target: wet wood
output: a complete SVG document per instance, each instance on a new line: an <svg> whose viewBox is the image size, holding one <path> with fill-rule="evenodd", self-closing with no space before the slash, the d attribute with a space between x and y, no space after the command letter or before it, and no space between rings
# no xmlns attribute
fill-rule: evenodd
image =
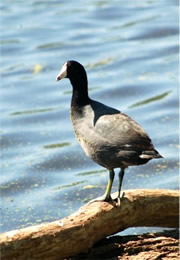
<svg viewBox="0 0 180 260"><path fill-rule="evenodd" d="M1 254L1 259L63 259L70 256L75 255L81 252L85 252L93 246L98 241L110 235L121 231L129 227L147 226L158 227L178 227L179 221L179 191L171 190L126 190L122 202L121 207L117 207L105 202L95 202L85 205L72 215L58 221L43 224L0 234Z"/></svg>

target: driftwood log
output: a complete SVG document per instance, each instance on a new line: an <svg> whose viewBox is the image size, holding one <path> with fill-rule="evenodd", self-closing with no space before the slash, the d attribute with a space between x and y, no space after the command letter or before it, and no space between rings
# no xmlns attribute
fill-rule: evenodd
<svg viewBox="0 0 180 260"><path fill-rule="evenodd" d="M161 232L153 232L139 235L135 235L121 236L120 235L112 236L102 240L94 245L87 253L82 253L72 257L68 258L68 260L101 260L99 259L114 260L120 259L127 260L167 260L165 259L179 260L179 234L178 229L172 229Z"/></svg>
<svg viewBox="0 0 180 260"><path fill-rule="evenodd" d="M122 200L121 206L117 207L105 202L95 202L87 204L71 215L60 220L35 226L33 226L0 234L1 255L1 259L63 259L70 256L75 255L81 252L86 252L98 241L108 236L121 231L129 227L147 226L158 227L166 227L171 228L178 227L179 221L179 191L173 190L127 190Z"/></svg>

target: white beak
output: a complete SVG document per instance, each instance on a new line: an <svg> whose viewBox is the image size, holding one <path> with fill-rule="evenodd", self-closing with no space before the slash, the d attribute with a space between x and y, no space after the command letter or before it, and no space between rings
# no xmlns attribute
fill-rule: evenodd
<svg viewBox="0 0 180 260"><path fill-rule="evenodd" d="M56 78L56 81L58 81L66 77L67 75L67 63L65 63L62 68L60 72Z"/></svg>

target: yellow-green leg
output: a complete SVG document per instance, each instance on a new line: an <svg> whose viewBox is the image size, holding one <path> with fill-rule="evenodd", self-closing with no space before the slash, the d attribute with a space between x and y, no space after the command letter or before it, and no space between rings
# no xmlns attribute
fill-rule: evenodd
<svg viewBox="0 0 180 260"><path fill-rule="evenodd" d="M114 202L112 198L111 197L111 190L114 178L114 176L115 174L113 169L109 171L109 180L107 186L106 191L104 195L95 199L91 200L88 204L93 202L104 201L109 202L113 204L114 204Z"/></svg>
<svg viewBox="0 0 180 260"><path fill-rule="evenodd" d="M114 178L114 176L115 174L113 169L109 171L109 179L106 190L105 195L104 201L112 201L111 195L111 191Z"/></svg>

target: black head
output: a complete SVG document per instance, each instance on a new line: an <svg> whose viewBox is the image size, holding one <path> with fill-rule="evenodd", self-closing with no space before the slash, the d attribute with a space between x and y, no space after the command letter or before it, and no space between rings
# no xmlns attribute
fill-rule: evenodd
<svg viewBox="0 0 180 260"><path fill-rule="evenodd" d="M71 105L75 107L85 105L89 103L88 90L87 85L88 87L87 77L86 72L84 68L81 64L76 61L71 60L64 63L61 70L56 79L58 81L64 78L68 78L70 81L72 85L73 89L72 101Z"/></svg>
<svg viewBox="0 0 180 260"><path fill-rule="evenodd" d="M64 78L69 78L71 81L79 78L80 76L81 78L85 75L86 77L86 73L84 68L81 64L76 61L72 60L65 62L64 65L63 65L61 70L56 79L58 81Z"/></svg>

